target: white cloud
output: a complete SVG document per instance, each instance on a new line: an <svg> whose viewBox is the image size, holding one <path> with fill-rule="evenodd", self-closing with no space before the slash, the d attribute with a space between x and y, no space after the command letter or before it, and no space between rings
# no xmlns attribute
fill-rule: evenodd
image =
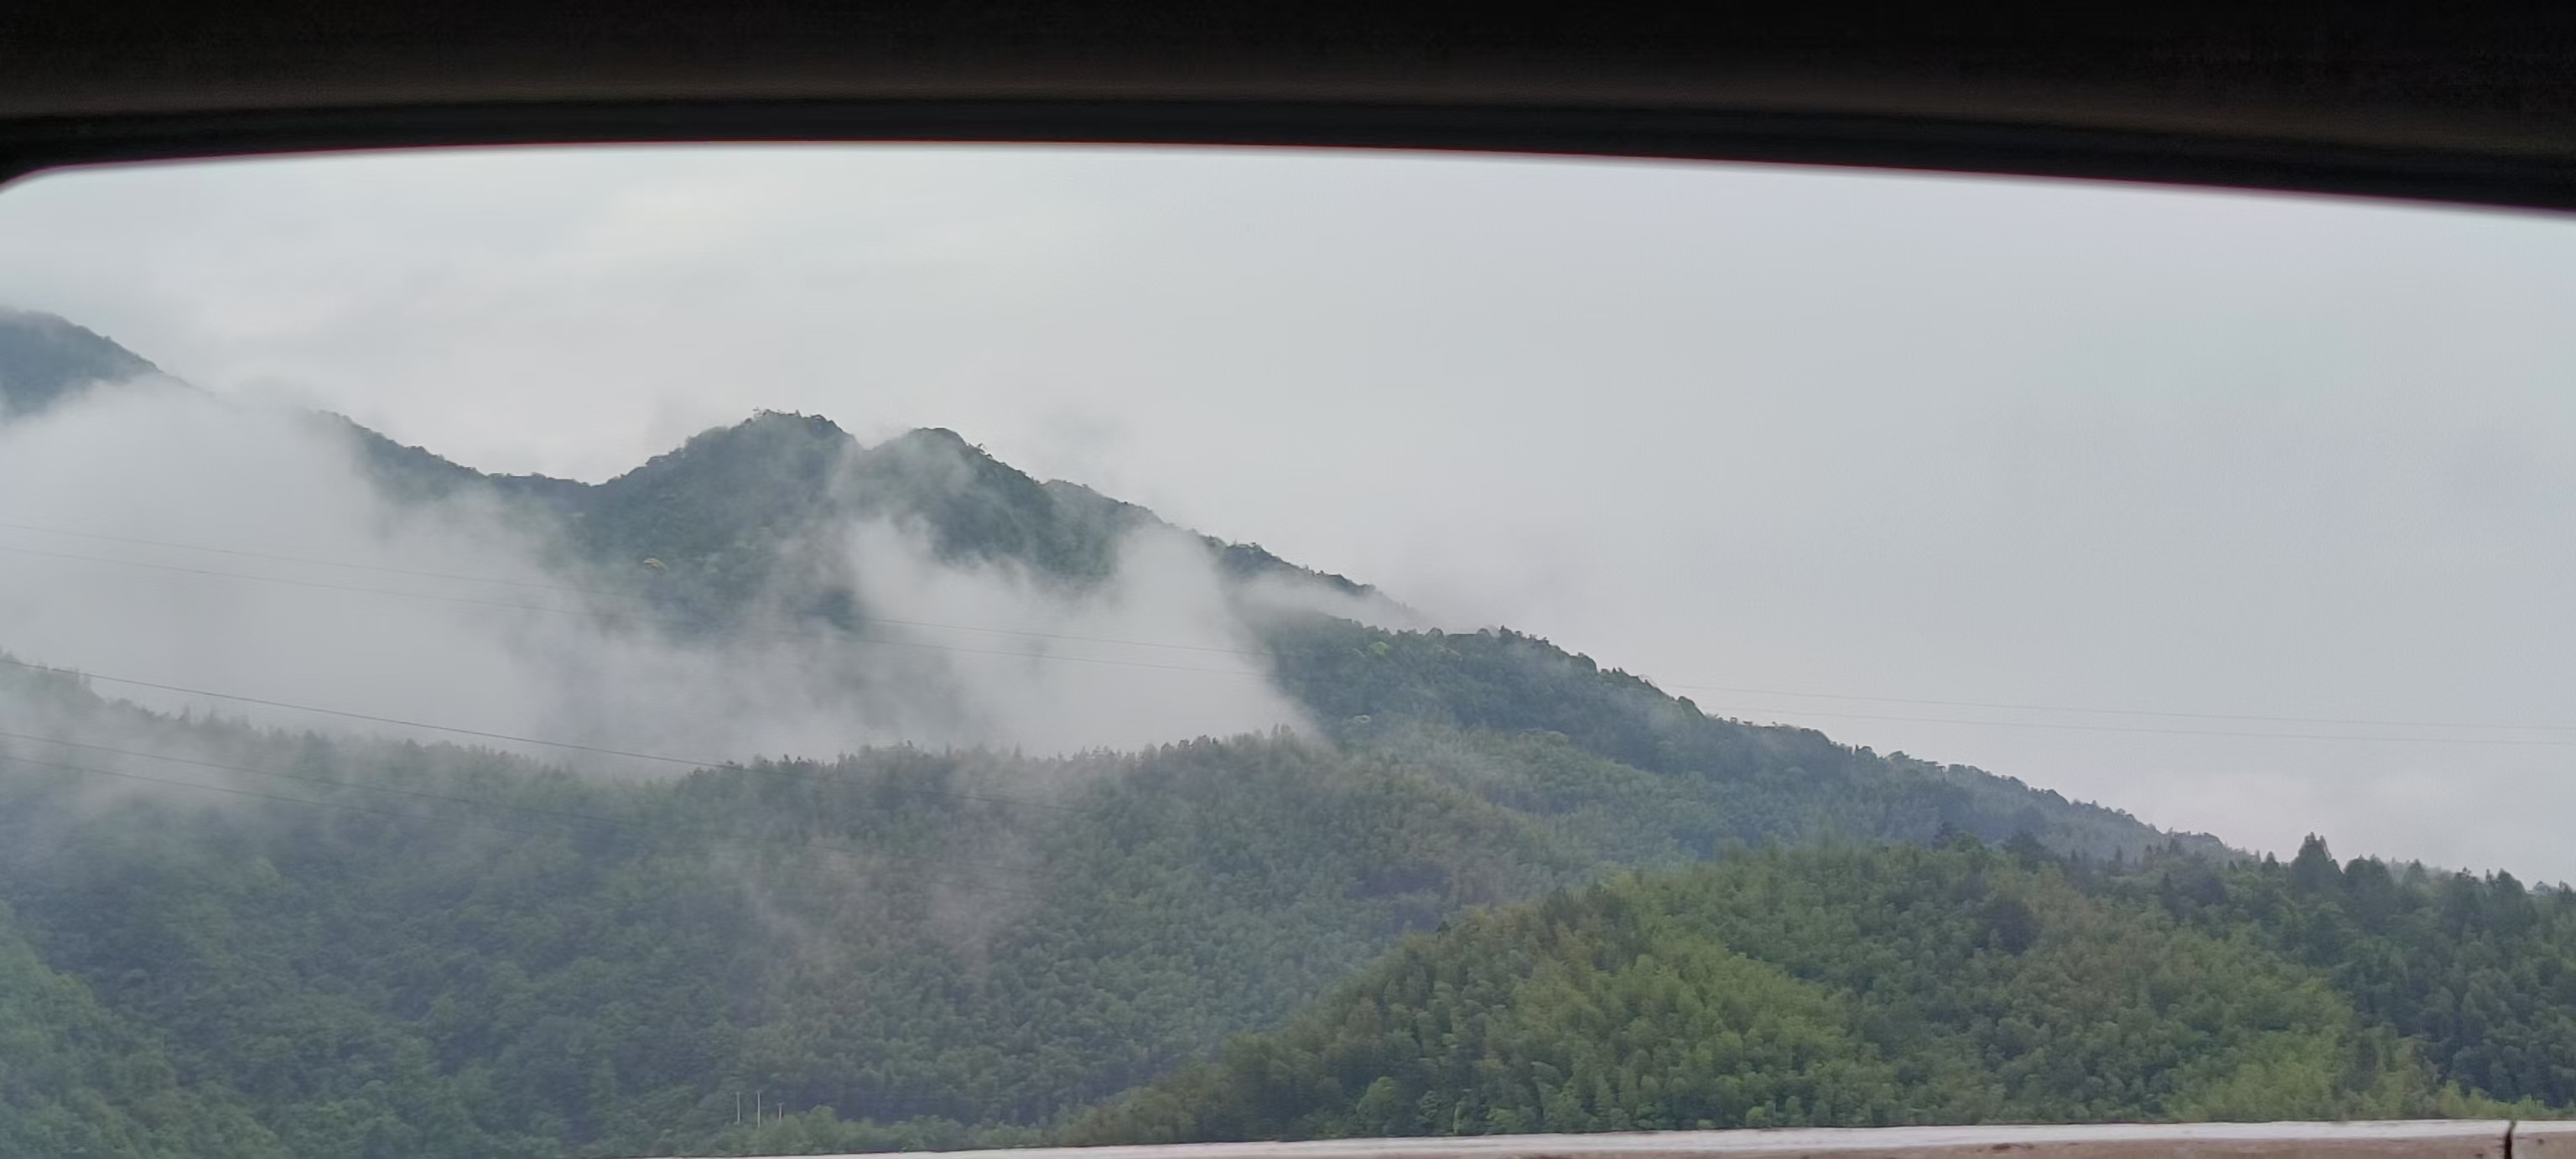
<svg viewBox="0 0 2576 1159"><path fill-rule="evenodd" d="M388 718L377 723L107 682L102 693L298 727L351 727L436 740L460 738L391 724L404 721L697 760L841 753L869 744L1004 745L1051 753L1298 725L1296 711L1270 687L1205 549L1174 531L1129 536L1107 581L1076 592L1008 565L942 563L914 530L876 523L827 528L825 575L792 577L855 589L869 617L852 641L787 615L755 619L720 641L689 633L620 591L617 579L564 568L556 529L489 502L391 503L371 490L337 430L299 414L176 390L101 390L0 431L0 645L25 660L160 684ZM505 743L546 757L664 775L673 767Z"/></svg>

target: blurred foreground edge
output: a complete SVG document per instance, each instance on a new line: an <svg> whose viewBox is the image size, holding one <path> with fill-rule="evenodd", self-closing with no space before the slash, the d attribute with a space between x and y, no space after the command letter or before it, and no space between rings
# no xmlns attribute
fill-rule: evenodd
<svg viewBox="0 0 2576 1159"><path fill-rule="evenodd" d="M2474 5L2202 0L2082 6L2047 0L1756 0L1718 5L1258 4L1143 5L1092 0L732 0L384 0L350 5L287 0L24 0L0 5L0 177L68 164L399 146L656 141L957 141L1388 147L1809 163L2171 182L2576 210L2576 6L2557 0L2500 0Z"/></svg>

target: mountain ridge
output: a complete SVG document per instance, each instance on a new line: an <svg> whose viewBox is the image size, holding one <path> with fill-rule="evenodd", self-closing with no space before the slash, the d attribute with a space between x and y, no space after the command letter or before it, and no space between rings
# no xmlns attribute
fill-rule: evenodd
<svg viewBox="0 0 2576 1159"><path fill-rule="evenodd" d="M598 484L538 475L491 475L328 412L309 412L318 430L345 441L373 486L398 501L446 500L471 493L552 521L574 557L606 570L697 630L722 632L749 602L801 568L798 553L836 547L833 528L864 517L911 523L943 562L1009 564L1074 590L1106 579L1123 536L1147 528L1191 536L1234 584L1277 579L1344 599L1334 613L1264 610L1258 629L1275 684L1310 711L1325 734L1344 744L1414 743L1389 733L1387 720L1460 728L1548 732L1597 757L1667 775L1773 776L1851 778L1908 799L1932 794L1936 823L1895 828L1920 841L1945 826L2000 841L2026 829L2069 851L2137 853L2177 838L2214 857L2233 853L2206 834L2168 834L2131 817L1975 769L1918 761L1904 764L1837 744L1814 730L1715 720L1643 679L1502 627L1459 636L1434 629L1392 629L1349 618L1363 608L1398 624L1418 617L1367 584L1286 561L1262 548L1172 526L1149 509L1065 480L1039 482L946 428L920 428L868 446L824 416L764 410L736 424L710 428ZM831 587L790 593L789 604L821 622L848 624L868 613L854 592ZM58 317L30 314L48 328L76 330L101 365L151 366L150 362ZM1806 827L1781 818L1738 833L1740 839ZM1727 837L1685 840L1712 855Z"/></svg>
<svg viewBox="0 0 2576 1159"><path fill-rule="evenodd" d="M2214 857L2233 853L2206 834L2168 834L2129 816L1974 769L1923 761L1901 762L1837 744L1814 730L1716 720L1641 678L1503 627L1463 635L1362 623L1354 612L1401 624L1419 617L1367 584L1286 561L1262 548L1172 526L1149 509L1065 480L1037 481L946 428L919 428L869 446L823 416L762 410L740 423L708 429L614 477L594 484L539 475L491 475L327 412L308 412L317 429L346 442L371 483L396 501L442 500L472 493L551 521L574 557L604 569L698 630L722 632L757 595L777 595L778 576L800 572L799 553L838 549L834 529L856 519L883 518L915 526L942 562L1011 565L1075 590L1106 580L1125 536L1146 529L1189 535L1235 585L1275 579L1340 598L1333 611L1262 609L1256 623L1274 683L1309 710L1325 734L1344 744L1412 744L1388 730L1390 720L1450 728L1549 732L1590 755L1668 776L1853 779L1932 809L1937 823L1884 829L1924 840L1944 826L1999 841L2028 830L2066 851L2137 853L2177 838ZM855 592L829 586L788 593L796 613L845 626L868 614ZM48 331L77 332L94 365L151 367L148 361L59 317L20 312ZM1782 818L1739 833L1740 838L1808 827ZM1726 837L1685 842L1713 855Z"/></svg>
<svg viewBox="0 0 2576 1159"><path fill-rule="evenodd" d="M831 698L826 711L859 713L865 696L955 696L935 642L871 630L849 569L859 524L894 523L938 584L987 587L1049 609L1120 596L1121 544L1143 533L1183 538L1192 582L1216 576L1232 676L1252 676L1299 724L1048 756L983 746L872 744L833 758L670 766L653 777L598 776L512 752L156 713L13 660L0 667L0 820L59 840L0 842L0 897L48 974L0 969L0 1023L16 988L86 987L104 1021L150 1039L174 1079L139 1089L203 1096L172 1130L235 1131L246 1154L383 1157L732 1151L1036 1142L1080 1110L1208 1059L1233 1035L1273 1030L1411 936L1631 872L1676 873L1781 847L2018 843L2086 864L2238 860L2225 845L1989 773L1840 744L1820 732L1713 717L1633 674L1507 627L1464 632L1363 622L1362 612L1403 610L1368 586L1164 523L1153 511L1063 480L1040 482L940 427L865 445L820 416L760 411L599 483L483 473L333 415L307 414L375 489L360 511L502 512L580 587L662 611L619 640L733 661L738 628L836 661L912 643L914 665L793 666L754 695ZM787 1100L795 1114L745 1128L743 1097ZM1036 694L1058 700L1095 684L1063 664ZM1117 697L1170 697L1172 676L1153 686L1097 682ZM743 710L727 701L672 702L671 713ZM1051 655L987 650L1024 669ZM412 562L472 574L471 560Z"/></svg>
<svg viewBox="0 0 2576 1159"><path fill-rule="evenodd" d="M1058 579L1089 583L1107 576L1118 536L1145 528L1179 531L1197 539L1233 579L1273 577L1320 584L1339 595L1403 610L1372 586L1282 559L1258 546L1171 525L1150 510L1064 479L1039 480L1007 465L948 428L917 428L873 445L860 442L826 417L761 410L732 426L710 428L616 476L595 484L540 475L489 475L420 447L401 444L340 415L326 418L355 443L369 475L391 495L432 500L479 488L581 521L575 532L596 548L627 552L636 561L666 552L688 560L722 552L744 528L799 527L830 517L877 515L916 519L930 532L933 547L945 560L1017 561ZM650 522L710 493L747 495L759 505L720 511L676 513L695 530L681 541L653 538ZM876 492L836 505L852 489Z"/></svg>

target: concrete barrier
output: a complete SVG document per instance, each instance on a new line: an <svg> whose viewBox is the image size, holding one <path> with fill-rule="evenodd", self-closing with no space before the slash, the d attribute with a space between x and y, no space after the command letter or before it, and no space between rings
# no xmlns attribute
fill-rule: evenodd
<svg viewBox="0 0 2576 1159"><path fill-rule="evenodd" d="M1023 1149L935 1153L942 1159L1988 1159L2000 1155L2028 1159L2576 1159L2576 1122L2510 1122L2499 1119L2320 1123L2117 1124L1753 1130L1565 1135L1534 1135ZM880 1154L864 1159L904 1159Z"/></svg>
<svg viewBox="0 0 2576 1159"><path fill-rule="evenodd" d="M2524 1121L2514 1125L2508 1159L2576 1159L2576 1121Z"/></svg>

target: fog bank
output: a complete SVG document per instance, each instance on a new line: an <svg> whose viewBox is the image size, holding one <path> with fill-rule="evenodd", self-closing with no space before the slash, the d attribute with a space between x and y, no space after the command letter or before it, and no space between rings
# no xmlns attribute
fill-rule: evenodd
<svg viewBox="0 0 2576 1159"><path fill-rule="evenodd" d="M476 741L395 721L708 761L767 755L827 756L870 744L997 745L1051 753L1297 725L1296 710L1270 688L1249 629L1204 546L1178 530L1147 527L1120 540L1111 576L1087 588L1049 582L1014 564L943 562L917 528L882 520L832 524L791 549L808 565L778 581L852 591L864 617L838 630L794 613L803 592L760 592L728 631L693 631L641 598L632 561L578 561L548 518L472 492L433 501L394 501L377 492L336 428L293 409L232 402L166 383L104 390L0 426L0 648L28 661L212 693L387 718L378 722L101 679L98 691L147 705L279 724ZM646 772L676 768L570 749L491 742L577 763Z"/></svg>

